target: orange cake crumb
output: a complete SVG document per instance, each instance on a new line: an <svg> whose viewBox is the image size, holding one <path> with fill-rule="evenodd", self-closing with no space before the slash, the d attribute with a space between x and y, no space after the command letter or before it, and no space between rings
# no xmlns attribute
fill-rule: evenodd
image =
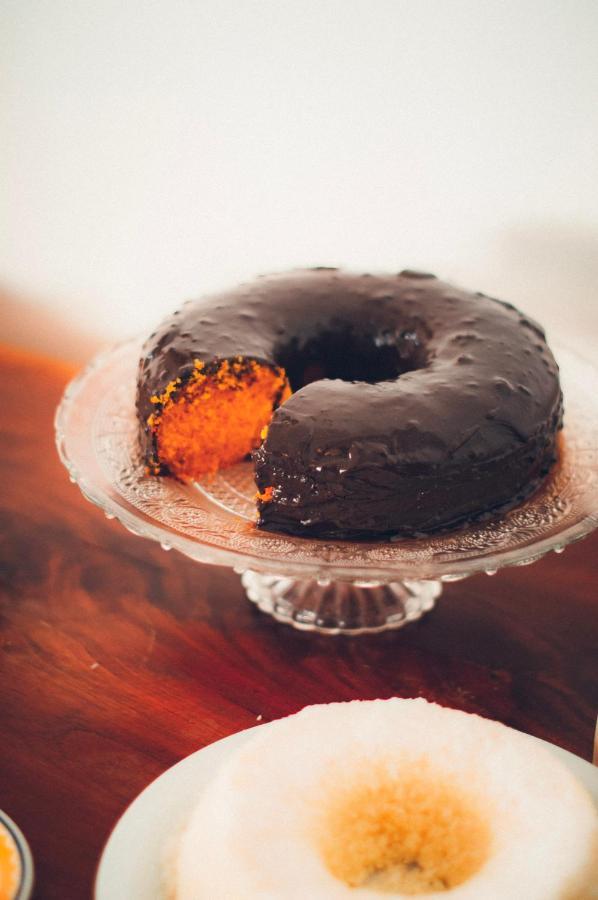
<svg viewBox="0 0 598 900"><path fill-rule="evenodd" d="M284 370L239 357L234 360L223 360L214 371L206 370L206 365L197 359L191 377L183 387L179 379L169 384L161 394L151 398L157 409L148 419L148 424L154 433L158 461L173 475L183 480L191 480L241 461L260 444L261 435L269 423L274 409L290 396L291 392Z"/></svg>
<svg viewBox="0 0 598 900"><path fill-rule="evenodd" d="M273 491L273 486L268 486L261 492L256 493L256 499L264 503L268 502L272 499Z"/></svg>

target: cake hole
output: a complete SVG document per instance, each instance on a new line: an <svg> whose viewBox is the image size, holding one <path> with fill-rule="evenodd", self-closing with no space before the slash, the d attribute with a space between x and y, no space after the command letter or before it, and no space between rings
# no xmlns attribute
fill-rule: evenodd
<svg viewBox="0 0 598 900"><path fill-rule="evenodd" d="M274 409L290 395L285 371L258 364L254 360L239 359L223 361L215 371L205 372L200 365L182 389L166 390L162 398L154 398L158 409L151 418L156 438L159 458L172 474L185 481L193 480L239 462L260 444L262 431L269 423Z"/></svg>
<svg viewBox="0 0 598 900"><path fill-rule="evenodd" d="M363 769L368 775L359 774L353 781L345 778L343 787L328 794L324 812L319 825L319 845L325 864L332 875L352 888L365 888L385 894L421 895L450 890L471 878L482 866L489 856L490 834L487 817L475 797L440 773L436 773L426 764L410 765L398 772L389 772L384 766L372 771L371 763L364 762Z"/></svg>
<svg viewBox="0 0 598 900"><path fill-rule="evenodd" d="M422 368L428 363L424 336L420 327L415 325L398 331L386 331L355 333L352 329L346 328L321 333L306 341L293 340L275 351L276 360L286 371L292 390L296 391L307 384L322 379L340 379L344 381L360 381L372 383L394 379L407 372Z"/></svg>

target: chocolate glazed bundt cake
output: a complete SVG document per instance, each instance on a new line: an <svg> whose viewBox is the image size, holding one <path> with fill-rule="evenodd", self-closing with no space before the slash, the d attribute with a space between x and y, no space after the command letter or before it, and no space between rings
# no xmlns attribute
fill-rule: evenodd
<svg viewBox="0 0 598 900"><path fill-rule="evenodd" d="M427 274L409 271L387 276L355 275L332 269L314 269L264 277L236 289L190 302L168 318L145 343L139 368L137 406L148 473L191 481L254 454L259 528L327 538L369 538L387 536L412 536L458 525L520 501L536 487L556 459L556 435L562 423L562 400L557 366L540 327L508 303L454 287Z"/></svg>

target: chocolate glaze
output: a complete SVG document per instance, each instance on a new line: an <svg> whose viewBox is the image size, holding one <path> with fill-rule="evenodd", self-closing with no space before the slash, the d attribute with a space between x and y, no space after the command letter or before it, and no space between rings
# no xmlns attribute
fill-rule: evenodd
<svg viewBox="0 0 598 900"><path fill-rule="evenodd" d="M150 399L178 377L183 385L198 358L207 365L238 356L286 369L294 393L274 414L266 439L254 455L258 490L273 487L272 500L259 503L259 525L266 529L328 538L418 534L467 522L489 511L516 503L533 490L555 460L555 436L562 423L562 401L557 366L540 327L509 304L441 282L431 275L409 271L387 276L355 275L332 269L315 269L264 277L231 291L191 302L166 320L145 344L140 364L137 405L148 463L155 463L155 446L146 418L157 409Z"/></svg>

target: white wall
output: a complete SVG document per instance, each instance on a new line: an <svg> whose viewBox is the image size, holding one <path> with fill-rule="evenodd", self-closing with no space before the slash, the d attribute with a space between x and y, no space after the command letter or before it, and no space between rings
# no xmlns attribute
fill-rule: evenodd
<svg viewBox="0 0 598 900"><path fill-rule="evenodd" d="M590 0L127 0L5 0L2 10L2 228L0 274L6 288L2 337L62 355L81 356L94 344L146 329L185 297L267 271L299 265L336 264L367 270L421 267L516 302L545 322L554 336L566 331L590 346L598 331L598 5Z"/></svg>

